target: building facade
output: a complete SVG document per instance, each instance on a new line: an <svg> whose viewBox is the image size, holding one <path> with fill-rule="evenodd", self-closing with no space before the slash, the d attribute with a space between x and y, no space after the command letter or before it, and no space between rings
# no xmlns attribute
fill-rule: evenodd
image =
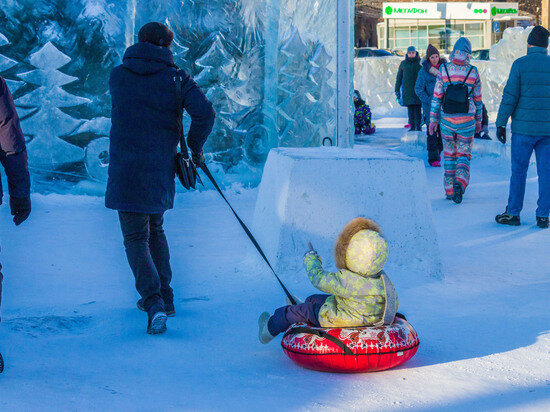
<svg viewBox="0 0 550 412"><path fill-rule="evenodd" d="M505 28L521 25L529 25L533 17L519 15L519 3L491 2L410 2L405 3L393 2L385 2L382 9L383 15L383 22L377 24L378 48L403 50L412 45L422 50L426 49L429 43L435 46L440 50L449 53L457 39L464 36L469 38L472 43L473 50L480 49L488 49L500 39Z"/></svg>

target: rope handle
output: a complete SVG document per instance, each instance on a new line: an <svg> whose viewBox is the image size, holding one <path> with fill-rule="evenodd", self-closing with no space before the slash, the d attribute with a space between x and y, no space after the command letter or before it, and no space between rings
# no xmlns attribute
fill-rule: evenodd
<svg viewBox="0 0 550 412"><path fill-rule="evenodd" d="M259 253L273 273L284 292L292 305L296 305L297 303L293 296L288 290L275 271L266 256L259 244L246 225L239 216L224 195L222 191L209 170L206 164L202 163L200 167L212 183L220 195L230 208L233 213L243 229Z"/></svg>

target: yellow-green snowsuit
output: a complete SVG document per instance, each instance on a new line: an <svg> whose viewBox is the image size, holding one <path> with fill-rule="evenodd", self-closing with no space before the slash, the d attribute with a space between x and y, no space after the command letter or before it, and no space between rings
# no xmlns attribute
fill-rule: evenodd
<svg viewBox="0 0 550 412"><path fill-rule="evenodd" d="M371 277L364 276L343 268L334 274L323 269L320 257L315 254L309 254L304 257L304 262L309 279L316 288L331 295L320 309L319 316L319 322L322 327L346 327L371 326L381 321L384 313L385 303L385 293L384 280L378 275Z"/></svg>

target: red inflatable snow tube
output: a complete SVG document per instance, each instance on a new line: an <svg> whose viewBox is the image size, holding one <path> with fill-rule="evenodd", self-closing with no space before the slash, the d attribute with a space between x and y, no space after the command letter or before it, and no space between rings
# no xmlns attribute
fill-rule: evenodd
<svg viewBox="0 0 550 412"><path fill-rule="evenodd" d="M419 344L419 340L417 334L410 324L404 319L396 317L393 325L375 327L339 328L325 328L315 327L302 323L295 324L288 329L283 338L281 344L288 357L298 364L306 368L320 371L346 373L370 372L385 370L402 364L413 357L417 351Z"/></svg>

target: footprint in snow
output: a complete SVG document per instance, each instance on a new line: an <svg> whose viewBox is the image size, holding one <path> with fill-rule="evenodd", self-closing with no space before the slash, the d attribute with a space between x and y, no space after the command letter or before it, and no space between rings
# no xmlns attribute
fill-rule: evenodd
<svg viewBox="0 0 550 412"><path fill-rule="evenodd" d="M196 297L180 299L180 302L185 303L200 301L210 301L210 298L206 296L199 296L197 297Z"/></svg>
<svg viewBox="0 0 550 412"><path fill-rule="evenodd" d="M62 316L48 315L50 316L23 317L17 318L5 319L5 323L11 330L24 333L33 337L67 334L78 334L91 324L92 316Z"/></svg>

